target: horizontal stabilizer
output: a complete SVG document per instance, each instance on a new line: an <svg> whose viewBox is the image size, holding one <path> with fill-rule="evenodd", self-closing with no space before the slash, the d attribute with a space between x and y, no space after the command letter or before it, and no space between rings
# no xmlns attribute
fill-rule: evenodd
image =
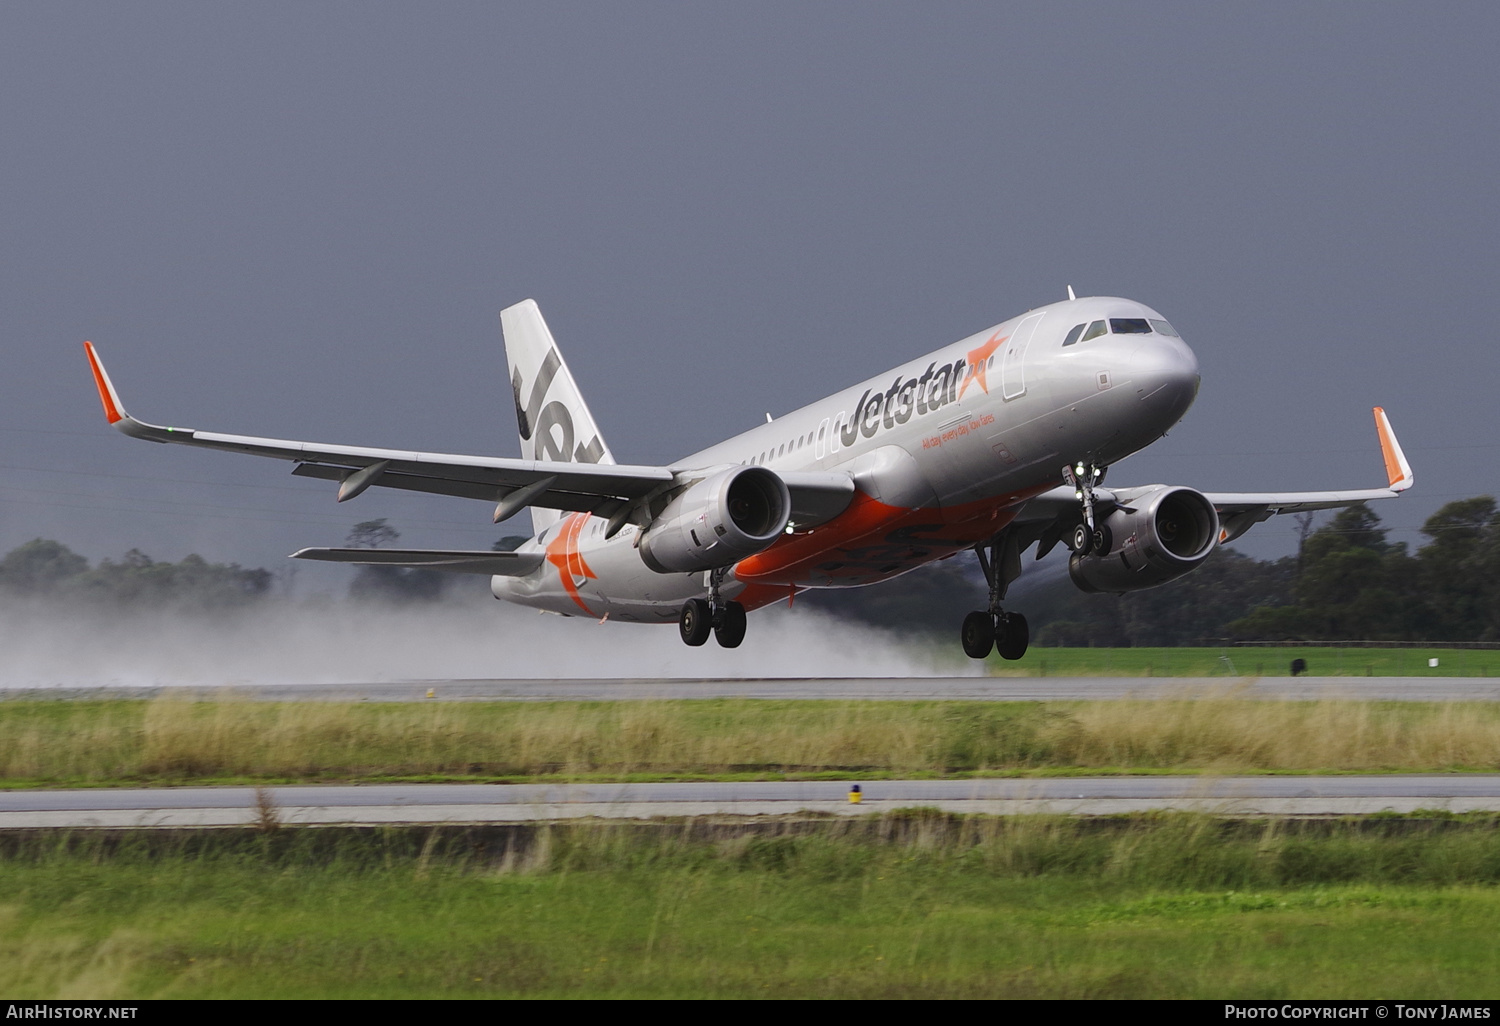
<svg viewBox="0 0 1500 1026"><path fill-rule="evenodd" d="M539 567L546 557L541 552L523 553L482 550L416 550L353 548L305 548L292 554L293 558L365 565L392 566L497 576L524 576Z"/></svg>

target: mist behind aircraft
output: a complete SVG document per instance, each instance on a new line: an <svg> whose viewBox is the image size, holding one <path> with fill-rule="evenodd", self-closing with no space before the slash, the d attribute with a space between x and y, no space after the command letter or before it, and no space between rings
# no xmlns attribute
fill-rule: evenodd
<svg viewBox="0 0 1500 1026"><path fill-rule="evenodd" d="M0 687L211 686L496 678L631 678L919 676L971 674L976 669L936 650L929 656L924 644L808 610L767 610L754 637L740 649L699 651L682 647L674 627L646 628L568 618L458 596L436 604L381 605L329 599L272 601L230 614L200 617L166 610L120 611L44 602L8 605L0 618Z"/></svg>

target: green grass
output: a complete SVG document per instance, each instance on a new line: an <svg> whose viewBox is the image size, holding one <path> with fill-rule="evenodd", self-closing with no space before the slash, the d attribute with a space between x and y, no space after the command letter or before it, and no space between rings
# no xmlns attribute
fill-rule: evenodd
<svg viewBox="0 0 1500 1026"><path fill-rule="evenodd" d="M1493 820L1424 823L1397 819L1354 824L1228 823L1191 815L1085 823L1053 819L967 820L915 814L887 819L755 828L698 825L545 827L483 848L471 833L420 831L217 833L176 841L37 835L0 858L0 992L12 998L523 997L700 997L1491 998L1500 993L1500 840Z"/></svg>
<svg viewBox="0 0 1500 1026"><path fill-rule="evenodd" d="M0 703L0 787L89 786L364 780L611 780L914 777L1102 772L1382 772L1495 771L1500 768L1500 703L1450 703L1252 700L1228 686L1173 699L1070 702L677 700L612 702L354 703L203 701L9 701Z"/></svg>
<svg viewBox="0 0 1500 1026"><path fill-rule="evenodd" d="M1289 646L1279 647L1145 648L1032 648L1021 662L1007 662L993 655L986 665L992 674L1008 676L1247 677L1289 677L1291 661L1300 657L1306 661L1308 675L1330 676L1500 677L1500 650L1347 648L1332 646ZM1434 657L1440 661L1435 669L1427 664Z"/></svg>

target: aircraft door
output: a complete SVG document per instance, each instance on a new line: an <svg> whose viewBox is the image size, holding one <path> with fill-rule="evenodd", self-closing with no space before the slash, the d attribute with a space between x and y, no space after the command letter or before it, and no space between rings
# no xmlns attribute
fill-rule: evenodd
<svg viewBox="0 0 1500 1026"><path fill-rule="evenodd" d="M1002 395L1004 400L1012 400L1025 394L1024 360L1026 351L1037 328L1046 313L1039 313L1024 318L1012 333L1001 355L1002 385Z"/></svg>

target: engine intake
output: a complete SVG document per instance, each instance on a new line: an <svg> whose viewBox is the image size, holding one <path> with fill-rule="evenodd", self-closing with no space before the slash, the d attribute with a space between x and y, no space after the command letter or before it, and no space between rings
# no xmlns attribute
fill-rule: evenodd
<svg viewBox="0 0 1500 1026"><path fill-rule="evenodd" d="M639 550L646 565L658 573L690 572L723 568L769 547L784 532L792 510L788 487L778 475L763 466L738 466L716 474L694 484L672 500L652 522L641 539Z"/></svg>
<svg viewBox="0 0 1500 1026"><path fill-rule="evenodd" d="M1188 487L1158 486L1143 491L1104 519L1111 540L1111 550L1082 556L1075 554L1069 560L1069 573L1076 586L1084 591L1119 594L1154 587L1183 576L1201 564L1218 544L1219 522L1215 506L1201 493Z"/></svg>

